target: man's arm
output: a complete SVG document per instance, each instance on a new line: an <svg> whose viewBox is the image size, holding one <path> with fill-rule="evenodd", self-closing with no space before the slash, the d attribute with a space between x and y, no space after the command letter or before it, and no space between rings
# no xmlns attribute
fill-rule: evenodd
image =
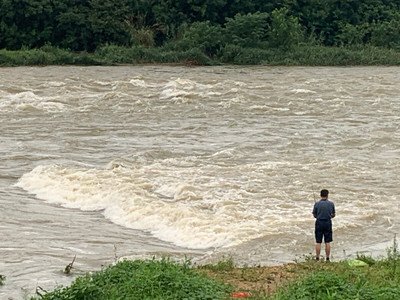
<svg viewBox="0 0 400 300"><path fill-rule="evenodd" d="M335 216L335 206L333 202L332 203L332 207L331 218L334 218Z"/></svg>
<svg viewBox="0 0 400 300"><path fill-rule="evenodd" d="M315 219L316 217L317 219L317 203L315 203L313 209L312 213Z"/></svg>

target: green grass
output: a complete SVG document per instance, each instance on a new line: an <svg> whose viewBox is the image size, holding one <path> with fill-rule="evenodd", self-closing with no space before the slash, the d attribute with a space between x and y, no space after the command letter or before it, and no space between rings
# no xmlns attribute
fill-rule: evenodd
<svg viewBox="0 0 400 300"><path fill-rule="evenodd" d="M6 278L5 276L0 274L0 286L3 285Z"/></svg>
<svg viewBox="0 0 400 300"><path fill-rule="evenodd" d="M269 49L249 48L245 48L232 45L228 45L224 49L221 55L220 60L224 63L231 63L241 65L273 65L296 66L347 66L362 65L366 66L371 65L400 65L400 52L392 49L388 49L369 46L365 46L357 48L331 47L304 45L299 46L286 50L273 48Z"/></svg>
<svg viewBox="0 0 400 300"><path fill-rule="evenodd" d="M266 299L282 300L301 299L344 299L348 300L365 299L374 299L378 300L385 299L400 299L400 272L393 272L393 264L399 265L400 261L383 260L381 261L376 261L373 265L361 267L350 267L346 261L342 262L326 264L320 263L316 264L309 270L310 272L302 278L283 287L275 294Z"/></svg>
<svg viewBox="0 0 400 300"><path fill-rule="evenodd" d="M296 281L290 283L267 299L281 300L308 299L323 300L327 299L348 300L393 300L400 299L400 258L396 236L394 236L393 245L387 249L387 257L377 260L369 256L363 255L357 255L357 259L367 263L363 266L354 267L347 261L343 261L335 263L322 263L309 261L298 266L305 268L307 275Z"/></svg>
<svg viewBox="0 0 400 300"><path fill-rule="evenodd" d="M367 45L355 47L327 47L315 45L300 45L289 49L269 48L248 48L228 44L215 55L211 57L198 48L177 51L167 47L147 47L141 46L125 47L110 45L99 48L93 53L77 53L46 45L38 49L23 49L16 51L0 50L0 66L48 65L89 65L146 64L167 64L200 65L232 64L237 65L274 65L297 66L338 66L361 65L400 65L400 51Z"/></svg>
<svg viewBox="0 0 400 300"><path fill-rule="evenodd" d="M46 65L102 65L106 63L88 53L75 53L62 49L46 45L39 49L23 49L16 51L11 51L4 49L0 49L0 66L27 66L37 65L41 66Z"/></svg>
<svg viewBox="0 0 400 300"><path fill-rule="evenodd" d="M189 65L211 65L216 63L198 49L192 49L184 51L176 51L159 48L151 48L140 46L130 47L130 48L112 45L105 46L97 50L94 55L98 60L105 61L111 64L147 64L166 63L175 64L177 63Z"/></svg>
<svg viewBox="0 0 400 300"><path fill-rule="evenodd" d="M235 268L235 264L233 258L231 257L224 257L224 258L218 261L217 263L213 264L208 264L201 266L198 267L201 269L206 269L217 272L222 272L231 271Z"/></svg>
<svg viewBox="0 0 400 300"><path fill-rule="evenodd" d="M178 264L167 259L160 260L150 260L122 261L101 271L92 274L77 278L70 287L59 288L51 292L44 295L42 299L50 300L85 299L101 300L126 299L161 299L165 300L172 299L226 299L231 291L230 286L211 279L197 272L191 268L189 263Z"/></svg>
<svg viewBox="0 0 400 300"><path fill-rule="evenodd" d="M318 262L307 258L301 262L278 267L265 268L255 267L236 268L232 266L232 261L228 260L212 266L204 266L211 271L210 276L232 283L236 291L239 286L242 290L250 291L252 295L251 299L270 300L293 300L302 299L327 300L331 299L346 300L395 300L400 299L400 254L395 236L392 246L387 249L387 256L379 259L373 258L364 254L358 255L356 259L365 262L363 266L353 264L351 259L335 262Z"/></svg>
<svg viewBox="0 0 400 300"><path fill-rule="evenodd" d="M251 299L270 300L320 299L373 300L391 300L400 299L400 257L396 249L389 249L387 258L376 259L360 254L357 259L364 261L367 265L354 267L348 261L330 262L318 262L310 260L282 266L270 267L247 267L241 268L235 267L231 257L214 264L196 267L192 266L189 262L177 263L168 259L156 260L138 260L132 261L126 260L104 269L78 278L68 287L60 287L44 295L40 299L54 300L79 299L95 300L137 299L229 299L232 291L244 291L252 293Z"/></svg>

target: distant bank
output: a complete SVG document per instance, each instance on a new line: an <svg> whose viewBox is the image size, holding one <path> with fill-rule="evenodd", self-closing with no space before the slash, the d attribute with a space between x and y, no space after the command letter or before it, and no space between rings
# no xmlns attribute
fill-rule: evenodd
<svg viewBox="0 0 400 300"><path fill-rule="evenodd" d="M73 65L112 65L129 64L133 65L142 64L175 64L193 66L219 65L224 64L239 65L308 66L350 66L389 65L393 66L400 65L400 51L372 46L344 47L336 47L301 45L289 49L267 48L246 48L233 45L226 47L217 54L210 56L206 54L200 48L194 48L184 51L179 51L162 48L138 46L128 47L115 46L111 45L102 47L92 53L84 52L74 52L47 45L40 48L10 51L5 49L0 50L0 66L4 67L17 66Z"/></svg>

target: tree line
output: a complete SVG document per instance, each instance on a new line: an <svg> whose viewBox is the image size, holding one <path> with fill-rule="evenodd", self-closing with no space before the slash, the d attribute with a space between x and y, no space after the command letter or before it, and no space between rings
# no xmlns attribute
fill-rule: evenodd
<svg viewBox="0 0 400 300"><path fill-rule="evenodd" d="M316 44L324 46L355 46L370 45L400 50L400 0L394 0L251 0L76 0L0 0L0 49L16 50L38 48L48 45L74 51L93 52L106 45L128 46L161 47L176 50L200 49L208 56L216 55L225 47L261 48L289 48L299 44Z"/></svg>

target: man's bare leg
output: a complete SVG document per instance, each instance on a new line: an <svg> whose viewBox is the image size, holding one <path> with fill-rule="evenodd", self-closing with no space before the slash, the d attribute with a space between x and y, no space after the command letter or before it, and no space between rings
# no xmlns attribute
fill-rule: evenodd
<svg viewBox="0 0 400 300"><path fill-rule="evenodd" d="M326 256L326 260L329 260L330 258L330 254L331 248L330 243L325 243L325 250Z"/></svg>
<svg viewBox="0 0 400 300"><path fill-rule="evenodd" d="M316 255L316 259L319 260L321 249L321 243L316 243L315 247Z"/></svg>

